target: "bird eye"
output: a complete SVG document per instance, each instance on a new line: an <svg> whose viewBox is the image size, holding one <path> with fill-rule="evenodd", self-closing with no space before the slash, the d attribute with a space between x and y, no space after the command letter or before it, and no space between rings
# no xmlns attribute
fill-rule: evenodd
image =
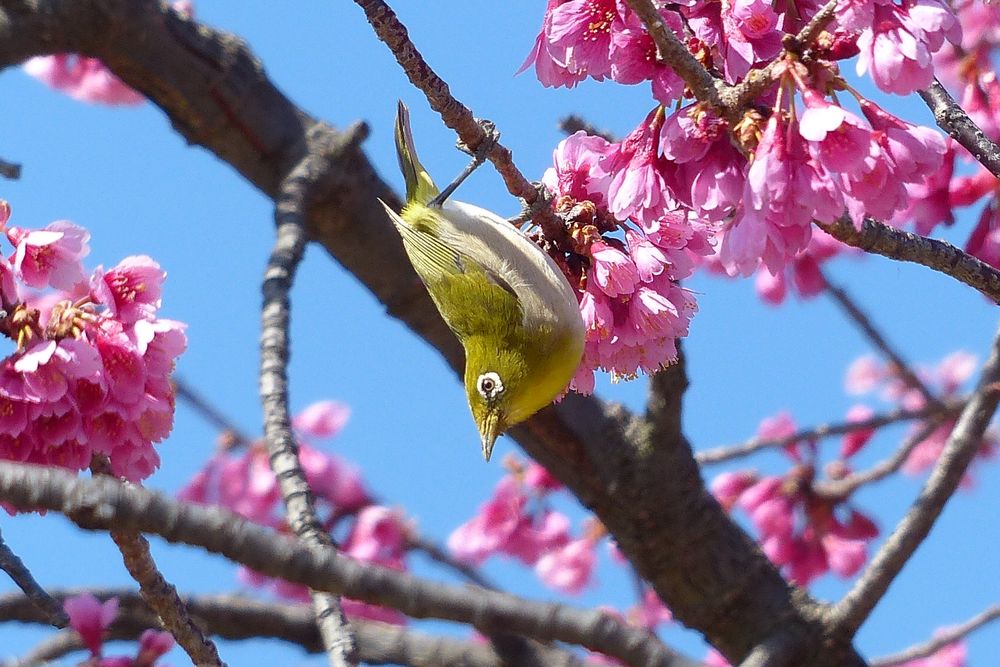
<svg viewBox="0 0 1000 667"><path fill-rule="evenodd" d="M498 374L494 372L488 372L479 376L477 383L477 390L487 401L491 400L503 392L504 388L503 384Z"/></svg>

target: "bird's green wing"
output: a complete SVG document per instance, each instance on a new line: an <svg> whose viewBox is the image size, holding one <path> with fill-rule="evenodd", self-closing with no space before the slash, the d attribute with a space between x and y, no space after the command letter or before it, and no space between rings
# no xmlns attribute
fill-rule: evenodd
<svg viewBox="0 0 1000 667"><path fill-rule="evenodd" d="M519 322L523 319L523 309L513 287L495 272L488 269L470 256L449 246L432 233L433 221L417 214L412 221L405 220L382 201L387 213L401 235L410 261L423 281L449 326L461 337L479 334L492 327L496 321ZM501 313L506 316L502 319L496 317Z"/></svg>
<svg viewBox="0 0 1000 667"><path fill-rule="evenodd" d="M439 194L439 190L417 156L415 145L411 132L408 109L403 102L399 100L398 105L395 128L395 141L398 159L401 171L404 177L407 203L414 202L425 204Z"/></svg>

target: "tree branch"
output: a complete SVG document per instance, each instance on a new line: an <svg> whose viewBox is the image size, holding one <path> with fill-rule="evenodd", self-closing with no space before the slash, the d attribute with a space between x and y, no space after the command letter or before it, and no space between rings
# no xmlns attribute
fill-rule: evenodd
<svg viewBox="0 0 1000 667"><path fill-rule="evenodd" d="M885 338L877 329L867 315L843 289L833 284L823 274L823 281L829 294L869 340L893 365L896 371L908 386L919 391L927 403L936 404L940 401L927 387L914 372L902 356Z"/></svg>
<svg viewBox="0 0 1000 667"><path fill-rule="evenodd" d="M58 628L65 628L69 623L69 619L61 603L48 594L38 583L19 557L8 546L0 533L0 567L24 593L29 601L34 605L43 616L45 622Z"/></svg>
<svg viewBox="0 0 1000 667"><path fill-rule="evenodd" d="M853 635L881 599L912 554L929 533L945 504L955 491L979 447L984 433L997 407L1000 396L997 384L1000 380L1000 330L993 342L991 354L983 368L979 383L963 411L922 491L907 514L875 555L866 569L848 593L830 610L829 619L841 633Z"/></svg>
<svg viewBox="0 0 1000 667"><path fill-rule="evenodd" d="M309 653L324 652L312 612L306 606L261 601L238 595L184 596L184 602L208 632L223 639L240 640L264 637L278 639L297 645ZM356 631L358 658L368 664L397 664L419 666L461 667L467 665L498 667L509 664L488 644L433 636L377 622L356 619L351 622ZM155 617L134 592L122 589L83 589L52 592L58 600L87 592L102 600L114 597L119 601L118 615L108 630L108 638L114 640L134 640L146 629L159 627ZM50 660L83 647L75 633L69 633L67 637L50 643L42 654L42 645L23 660L11 663L0 663L0 667L28 667L33 661ZM30 606L24 596L9 594L0 597L0 622L13 621L35 623L44 622L40 614ZM540 661L520 663L528 667L576 667L580 662L570 653L548 648Z"/></svg>
<svg viewBox="0 0 1000 667"><path fill-rule="evenodd" d="M970 118L939 81L937 79L926 89L917 92L932 112L938 125L972 154L974 158L995 176L1000 178L1000 149Z"/></svg>
<svg viewBox="0 0 1000 667"><path fill-rule="evenodd" d="M631 663L677 667L677 656L648 632L630 627L601 611L586 611L550 603L539 603L469 585L455 586L427 582L409 574L348 559L329 549L320 551L246 520L222 508L188 505L140 487L128 486L109 479L78 479L61 470L0 461L0 498L18 507L62 512L81 527L90 530L124 529L160 535L168 541L201 547L267 575L372 604L393 607L414 618L437 618L471 624L485 634L505 632L533 637L542 641L556 640L584 646Z"/></svg>
<svg viewBox="0 0 1000 667"><path fill-rule="evenodd" d="M646 444L647 422L591 397L569 395L558 405L544 410L511 433L531 456L551 470L608 527L625 554L681 621L699 631L735 663L784 624L811 629L803 634L816 641L814 667L841 667L859 662L849 646L821 646L819 606L806 595L794 593L747 535L706 494L686 442L668 443L651 450ZM174 127L190 143L205 146L273 199L283 178L307 154L307 133L337 134L332 128L316 121L282 95L240 39L178 16L152 0L81 0L71 3L48 0L0 0L0 67L32 56L75 51L100 58L118 77L162 107ZM437 348L457 372L464 363L460 344L444 323L406 260L400 240L375 198L397 206L400 202L359 151L348 151L334 166L326 189L310 210L309 234L387 306L387 311Z"/></svg>
<svg viewBox="0 0 1000 667"><path fill-rule="evenodd" d="M148 541L136 531L123 528L110 528L110 536L120 551L125 566L131 576L139 584L141 597L156 614L163 628L170 632L195 665L202 665L224 667L216 647L205 635L191 616L173 585L169 583L159 570L152 556ZM95 455L91 465L94 475L109 479L114 479L107 456Z"/></svg>
<svg viewBox="0 0 1000 667"><path fill-rule="evenodd" d="M356 148L367 135L367 127L359 124L353 131L341 136L337 145L312 144L307 154L281 183L275 209L276 239L264 274L263 291L260 375L260 392L264 416L264 432L269 454L269 462L277 480L286 509L286 517L290 528L308 545L321 550L333 547L331 538L323 529L316 514L313 494L300 463L297 444L292 430L288 391L287 368L290 352L289 331L290 309L290 293L296 271L304 253L306 238L306 216L317 189L330 169L330 160L338 158L346 148ZM354 638L338 597L313 590L311 594L317 621L331 667L351 667L356 664Z"/></svg>
<svg viewBox="0 0 1000 667"><path fill-rule="evenodd" d="M477 152L489 138L480 124L469 109L452 96L448 84L439 77L425 60L409 38L407 30L384 0L354 0L362 9L379 39L386 44L413 85L423 92L432 108L438 112L446 126L455 131L462 143L473 153ZM542 197L540 190L526 179L513 162L510 150L496 141L486 156L494 165L512 195L522 200L531 212L533 221L541 227L550 241L560 243L566 240L566 227Z"/></svg>
<svg viewBox="0 0 1000 667"><path fill-rule="evenodd" d="M892 655L874 659L870 663L871 667L891 667L930 656L945 647L962 639L976 630L991 622L1000 618L1000 604L995 604L970 619L959 625L937 632L933 638Z"/></svg>
<svg viewBox="0 0 1000 667"><path fill-rule="evenodd" d="M223 432L230 434L233 446L245 446L253 440L244 433L225 415L214 405L199 393L183 379L174 374L171 381L177 398L184 402L189 406L200 416L210 424Z"/></svg>
<svg viewBox="0 0 1000 667"><path fill-rule="evenodd" d="M930 435L942 422L944 417L939 416L931 419L916 432L904 440L891 456L877 463L866 470L850 474L840 479L817 482L813 486L813 491L819 497L831 500L844 500L860 487L879 481L898 471L906 461L909 455L916 446Z"/></svg>
<svg viewBox="0 0 1000 667"><path fill-rule="evenodd" d="M571 114L559 120L558 125L558 129L567 135L571 135L579 131L583 131L588 135L601 137L609 142L616 142L616 137L610 131L604 130L600 130L580 116L575 114Z"/></svg>
<svg viewBox="0 0 1000 667"><path fill-rule="evenodd" d="M857 230L849 219L843 218L831 224L815 223L822 229L835 238L851 246L893 259L920 264L945 274L977 290L994 302L1000 304L1000 271L944 241L928 238L883 224L868 218L864 220L861 230Z"/></svg>
<svg viewBox="0 0 1000 667"><path fill-rule="evenodd" d="M16 180L20 178L22 168L20 164L12 163L0 159L0 176L10 180Z"/></svg>
<svg viewBox="0 0 1000 667"><path fill-rule="evenodd" d="M933 417L939 415L943 417L955 414L966 404L964 398L943 404L930 404L915 410L898 408L888 412L875 415L865 420L840 422L824 424L801 430L784 437L768 439L752 438L740 444L722 446L696 453L694 458L702 465L709 465L747 456L765 449L783 447L802 441L815 440L850 433L858 430L878 428L898 422Z"/></svg>

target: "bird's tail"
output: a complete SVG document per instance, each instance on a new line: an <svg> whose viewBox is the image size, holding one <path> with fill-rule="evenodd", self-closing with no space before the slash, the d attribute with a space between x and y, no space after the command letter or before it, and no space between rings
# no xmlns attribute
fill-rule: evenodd
<svg viewBox="0 0 1000 667"><path fill-rule="evenodd" d="M405 181L406 195L407 202L418 202L424 205L439 194L439 190L417 156L410 126L408 109L403 102L399 100L398 105L395 129L395 140L399 164Z"/></svg>

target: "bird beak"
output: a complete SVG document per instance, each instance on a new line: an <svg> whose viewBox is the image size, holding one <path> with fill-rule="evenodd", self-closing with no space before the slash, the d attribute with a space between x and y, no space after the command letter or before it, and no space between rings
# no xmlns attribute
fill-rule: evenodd
<svg viewBox="0 0 1000 667"><path fill-rule="evenodd" d="M489 411L480 427L482 450L485 460L489 463L495 442L499 435L502 429L500 424L499 415L495 412Z"/></svg>

